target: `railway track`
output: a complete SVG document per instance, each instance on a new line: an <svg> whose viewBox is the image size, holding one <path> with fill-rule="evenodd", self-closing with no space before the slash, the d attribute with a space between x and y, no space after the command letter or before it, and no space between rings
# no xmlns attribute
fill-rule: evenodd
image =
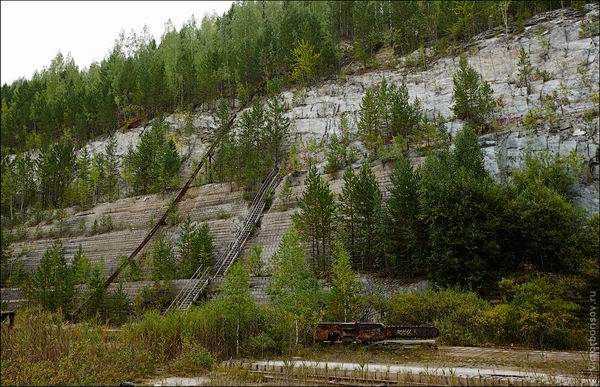
<svg viewBox="0 0 600 387"><path fill-rule="evenodd" d="M314 373L308 373L287 375L276 372L253 370L250 374L258 375L262 377L263 382L278 385L284 384L289 385L328 385L351 386L441 386L446 386L446 384L433 384L430 382L406 381L395 381L370 377L348 376L322 375Z"/></svg>

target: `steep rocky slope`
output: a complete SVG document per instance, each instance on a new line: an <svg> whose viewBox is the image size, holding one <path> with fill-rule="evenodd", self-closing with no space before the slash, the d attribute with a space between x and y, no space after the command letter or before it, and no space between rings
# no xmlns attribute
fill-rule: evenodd
<svg viewBox="0 0 600 387"><path fill-rule="evenodd" d="M598 93L599 51L598 35L582 38L579 34L581 22L598 16L598 5L588 5L586 14L579 14L571 10L561 10L539 15L528 23L524 33L508 36L490 33L475 40L465 48L468 61L491 85L497 98L501 98L500 130L480 137L487 170L499 179L505 179L522 164L524 151L546 150L563 155L575 150L589 166L586 179L579 184L577 202L589 214L599 211L598 164L598 104L591 99ZM452 114L452 76L458 65L458 56L449 56L430 61L426 70L405 67L406 59L419 54L415 53L406 58L396 58L375 70L350 72L308 87L288 90L282 93L290 109L287 114L291 121L291 140L296 142L302 151L300 157L307 158L307 143L317 143L316 159L324 162L323 146L329 135L339 131L342 114L348 117L351 131L355 136L361 100L367 88L376 85L383 79L393 83L406 82L411 97L418 97L429 117L439 112L447 121L451 134L455 134L464 124ZM114 202L100 204L89 210L80 212L70 208L65 223L70 230L70 236L60 236L68 257L81 245L94 262L104 256L106 273L111 272L121 255L128 255L143 238L161 212L165 209L173 193L162 195L149 195L120 199ZM247 202L243 200L242 192L231 184L207 184L190 189L179 206L178 217L190 216L195 222L207 222L213 234L217 252L224 251L247 213ZM302 193L304 174L289 176L293 186L293 201L284 207L277 192L272 206L263 216L261 226L247 245L246 249L253 244L263 244L263 258L267 268L283 234L291 222L290 216L296 210L295 199ZM207 147L203 140L212 129L213 123L210 112L197 112L193 118L194 134L179 137L180 153L187 158L181 176L188 176L194 161L201 158ZM52 240L44 236L58 225L54 223L27 230L27 238L12 245L28 268L35 267ZM534 129L526 129L522 122L527 111L541 105L540 97L555 92L565 101L558 112L556 125L541 124ZM529 51L533 67L548 72L549 78L533 81L530 95L525 88L516 86L518 53L521 47ZM137 128L125 133L117 133L118 153L124 155L129 145L136 145L144 128ZM107 214L111 214L114 231L87 236L95 221ZM372 167L385 193L389 184L391 166L373 162ZM172 115L168 119L174 130L184 126L184 116ZM91 153L102 151L107 141L101 139L87 145ZM329 175L331 186L336 193L341 191L341 175ZM178 225L167 225L163 230L176 241L178 234ZM421 154L413 152L413 160L416 165L423 159ZM359 154L364 152L362 145L355 141Z"/></svg>

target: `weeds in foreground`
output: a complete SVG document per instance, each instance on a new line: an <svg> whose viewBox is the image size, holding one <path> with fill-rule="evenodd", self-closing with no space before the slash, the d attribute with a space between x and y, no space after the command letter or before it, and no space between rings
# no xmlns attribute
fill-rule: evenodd
<svg viewBox="0 0 600 387"><path fill-rule="evenodd" d="M200 373L212 368L213 356L203 348L185 341L179 345L174 345L173 334L165 334L161 342L159 337L152 338L161 345L156 350L148 346L139 345L140 340L151 339L145 330L130 330L126 332L110 332L100 325L78 324L66 324L60 313L52 313L37 309L19 311L13 328L2 325L0 368L0 385L47 385L68 384L72 385L117 384L127 381L136 381L162 372L183 373ZM136 336L132 332L140 335Z"/></svg>

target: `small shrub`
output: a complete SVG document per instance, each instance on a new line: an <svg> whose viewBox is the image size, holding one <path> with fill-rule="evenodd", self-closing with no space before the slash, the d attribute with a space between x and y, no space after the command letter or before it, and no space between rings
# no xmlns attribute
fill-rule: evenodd
<svg viewBox="0 0 600 387"><path fill-rule="evenodd" d="M584 348L585 340L576 327L574 313L579 309L576 304L566 299L570 285L555 276L542 275L522 284L514 285L511 299L509 303L499 305L494 308L497 319L494 323L504 322L504 335L497 339L507 338L515 340L529 346L540 348L550 347L557 348Z"/></svg>
<svg viewBox="0 0 600 387"><path fill-rule="evenodd" d="M26 284L28 279L28 275L25 269L23 261L14 259L7 262L3 262L1 272L2 270L2 285L10 287L20 287Z"/></svg>
<svg viewBox="0 0 600 387"><path fill-rule="evenodd" d="M141 281L143 277L139 264L135 259L130 260L128 256L122 256L118 259L120 264L125 264L124 271L121 272L121 278L126 281L130 282Z"/></svg>
<svg viewBox="0 0 600 387"><path fill-rule="evenodd" d="M527 111L523 118L523 123L526 129L532 130L542 124L542 110L539 108L534 108Z"/></svg>
<svg viewBox="0 0 600 387"><path fill-rule="evenodd" d="M592 82L591 77L589 73L589 69L588 64L584 63L582 63L577 67L577 71L579 79L579 83L581 88L591 90L592 88Z"/></svg>
<svg viewBox="0 0 600 387"><path fill-rule="evenodd" d="M167 215L167 221L169 225L176 225L181 221L177 206L173 203L169 206L169 207Z"/></svg>
<svg viewBox="0 0 600 387"><path fill-rule="evenodd" d="M112 216L109 214L105 214L101 216L100 220L99 225L101 232L102 233L104 233L112 231L114 227L113 225Z"/></svg>
<svg viewBox="0 0 600 387"><path fill-rule="evenodd" d="M546 70L535 69L534 74L534 79L540 79L544 82L547 82L553 79L554 79L554 74Z"/></svg>
<svg viewBox="0 0 600 387"><path fill-rule="evenodd" d="M181 351L178 356L173 359L169 366L170 371L186 374L193 374L203 370L207 370L211 369L215 361L211 353L197 343L193 342L188 339L183 339Z"/></svg>
<svg viewBox="0 0 600 387"><path fill-rule="evenodd" d="M221 208L217 211L216 217L221 220L230 218L231 217L231 213Z"/></svg>
<svg viewBox="0 0 600 387"><path fill-rule="evenodd" d="M588 109L585 111L584 112L583 117L586 122L592 121L593 119L599 115L598 109L596 108L591 108L593 109Z"/></svg>
<svg viewBox="0 0 600 387"><path fill-rule="evenodd" d="M251 274L255 276L258 276L262 275L262 257L261 259L262 251L262 245L253 245L250 249L248 256L247 261L248 268Z"/></svg>
<svg viewBox="0 0 600 387"><path fill-rule="evenodd" d="M578 34L580 39L592 37L599 34L600 28L600 22L597 16L590 20L585 20L581 22L580 27Z"/></svg>
<svg viewBox="0 0 600 387"><path fill-rule="evenodd" d="M121 282L116 290L108 294L105 301L105 321L110 324L116 325L120 325L126 322L130 315L132 306L128 294L124 291Z"/></svg>
<svg viewBox="0 0 600 387"><path fill-rule="evenodd" d="M545 36L547 31L545 27L541 25L538 25L534 32L538 40L541 50L540 55L540 59L547 60L549 57L550 42L548 37Z"/></svg>
<svg viewBox="0 0 600 387"><path fill-rule="evenodd" d="M176 294L175 287L171 281L156 281L152 286L148 286L144 288L139 292L134 300L133 307L135 314L139 316L150 310L159 311L159 312L165 310L173 300Z"/></svg>
<svg viewBox="0 0 600 387"><path fill-rule="evenodd" d="M289 177L285 177L282 186L280 193L280 198L282 209L283 210L287 210L291 201L292 193L292 188Z"/></svg>

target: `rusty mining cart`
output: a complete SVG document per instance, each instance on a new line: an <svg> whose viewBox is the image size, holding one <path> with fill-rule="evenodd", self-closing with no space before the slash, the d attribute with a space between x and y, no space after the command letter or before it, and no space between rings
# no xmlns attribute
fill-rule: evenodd
<svg viewBox="0 0 600 387"><path fill-rule="evenodd" d="M424 344L435 344L432 340L439 336L439 330L431 326L386 326L380 323L366 322L324 322L319 324L316 329L315 338L316 342L329 343L351 343L374 344L402 343L415 344L420 340Z"/></svg>

